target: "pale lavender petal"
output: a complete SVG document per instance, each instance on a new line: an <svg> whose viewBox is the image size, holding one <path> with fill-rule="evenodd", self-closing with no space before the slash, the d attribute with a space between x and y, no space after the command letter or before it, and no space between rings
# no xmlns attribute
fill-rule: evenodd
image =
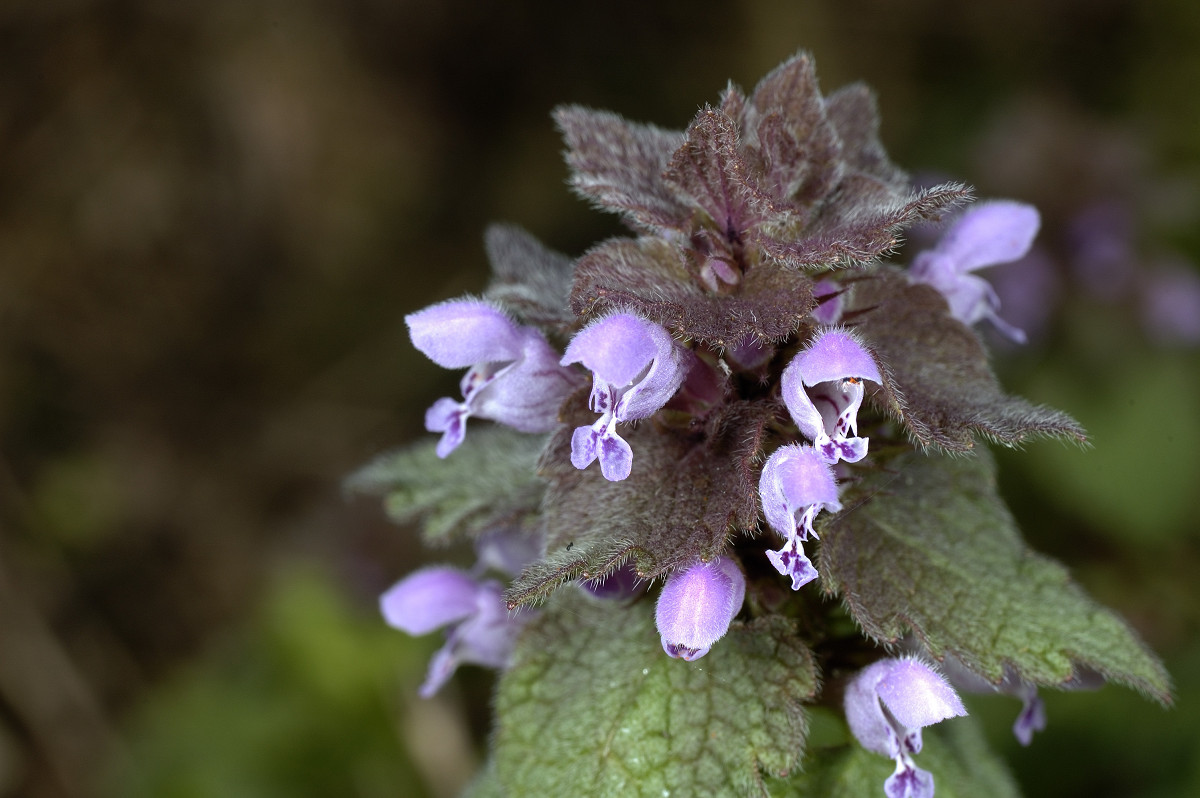
<svg viewBox="0 0 1200 798"><path fill-rule="evenodd" d="M414 346L439 365L446 368L463 368L482 363L515 360L520 356L523 342L522 329L497 307L484 301L467 299L442 302L405 317Z"/></svg>
<svg viewBox="0 0 1200 798"><path fill-rule="evenodd" d="M671 574L663 588L656 607L656 622L664 649L670 656L691 659L699 658L728 631L729 625L740 609L745 595L745 578L732 558L719 557L708 563L700 562Z"/></svg>
<svg viewBox="0 0 1200 798"><path fill-rule="evenodd" d="M468 574L456 568L433 566L414 572L397 583L380 597L381 612L388 624L411 635L423 635L443 626L461 621L477 611L479 586Z"/></svg>
<svg viewBox="0 0 1200 798"><path fill-rule="evenodd" d="M631 313L620 313L600 318L583 328L570 342L561 361L562 365L581 363L602 380L618 388L629 385L643 374L653 359L660 356L664 347L663 336L667 338L667 349L673 342L667 333L655 324Z"/></svg>
<svg viewBox="0 0 1200 798"><path fill-rule="evenodd" d="M884 791L887 798L933 798L935 793L933 777L931 773L915 766L910 760L902 759L897 762L896 771L884 782Z"/></svg>
<svg viewBox="0 0 1200 798"><path fill-rule="evenodd" d="M870 751L892 758L898 757L901 752L901 739L884 714L876 688L895 660L884 659L876 662L859 672L847 685L844 697L844 713L851 731L862 747Z"/></svg>
<svg viewBox="0 0 1200 798"><path fill-rule="evenodd" d="M439 458L445 458L463 442L465 434L465 422L469 412L465 404L457 402L447 397L438 400L426 411L425 422L426 429L431 432L440 432L444 433L436 448L436 453Z"/></svg>
<svg viewBox="0 0 1200 798"><path fill-rule="evenodd" d="M631 473L633 456L631 446L611 428L599 437L597 455L600 462L602 475L609 481L620 481L626 479Z"/></svg>
<svg viewBox="0 0 1200 798"><path fill-rule="evenodd" d="M829 278L823 278L814 285L814 298L819 302L812 312L813 317L820 325L831 326L836 324L840 321L843 307L842 287L835 281Z"/></svg>
<svg viewBox="0 0 1200 798"><path fill-rule="evenodd" d="M1036 208L1028 204L1006 200L996 200L978 204L965 211L948 229L935 248L937 252L952 261L960 274L988 266L1012 262L1022 257L1027 253L1040 226L1040 217Z"/></svg>
<svg viewBox="0 0 1200 798"><path fill-rule="evenodd" d="M598 425L602 431L605 425L599 423L590 427L582 426L575 429L572 436L572 447L571 462L574 467L581 470L586 468L598 458L598 443L601 432L596 429Z"/></svg>
<svg viewBox="0 0 1200 798"><path fill-rule="evenodd" d="M444 646L436 653L430 664L426 679L418 692L423 697L429 698L447 681L460 664L476 664L494 668L504 668L509 664L517 636L525 619L509 612L503 598L503 588L498 582L488 581L477 586L472 614L451 631Z"/></svg>
<svg viewBox="0 0 1200 798"><path fill-rule="evenodd" d="M856 336L845 330L834 328L818 334L809 345L794 358L788 369L794 369L802 373L802 384L810 386L823 382L848 378L866 379L879 384L881 380L877 363Z"/></svg>
<svg viewBox="0 0 1200 798"><path fill-rule="evenodd" d="M818 577L818 572L804 553L802 545L797 537L791 537L779 551L768 550L765 555L780 574L791 578L793 590L798 590Z"/></svg>
<svg viewBox="0 0 1200 798"><path fill-rule="evenodd" d="M765 517L771 527L786 538L792 537L797 531L795 515L809 507L837 512L841 509L837 494L837 487L832 468L822 455L810 446L788 445L778 449L769 457L760 477L759 489ZM810 527L803 532L803 537L812 532Z"/></svg>
<svg viewBox="0 0 1200 798"><path fill-rule="evenodd" d="M529 328L522 330L523 346L520 358L496 373L489 382L468 399L472 415L493 420L520 431L534 433L551 431L558 425L558 414L562 401L583 382L578 374L559 365L557 354L540 334Z"/></svg>
<svg viewBox="0 0 1200 798"><path fill-rule="evenodd" d="M890 669L878 683L876 689L881 699L896 719L908 729L918 729L952 717L965 715L966 711L958 695L945 679L926 664L916 659L893 660Z"/></svg>

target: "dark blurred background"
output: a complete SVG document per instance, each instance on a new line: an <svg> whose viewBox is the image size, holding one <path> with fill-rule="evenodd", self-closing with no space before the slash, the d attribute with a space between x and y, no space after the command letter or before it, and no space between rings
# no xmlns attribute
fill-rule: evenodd
<svg viewBox="0 0 1200 798"><path fill-rule="evenodd" d="M1027 348L997 347L996 364L1010 389L1073 412L1094 434L1091 452L1041 442L1002 458L1003 485L1034 546L1067 562L1094 596L1121 611L1165 658L1178 684L1178 707L1167 712L1122 689L1048 696L1050 728L1026 751L1010 739L1016 704L997 697L971 701L1030 796L1171 796L1200 794L1200 523L1200 278L1194 264L1200 256L1200 8L1189 0L914 0L563 3L528 0L6 0L0 7L0 796L364 796L453 796L473 773L487 732L489 675L469 667L432 702L414 695L437 639L411 640L381 624L375 596L428 557L467 562L469 552L423 553L412 531L389 526L377 502L344 496L340 480L371 457L421 435L422 410L459 378L426 362L408 344L403 314L485 285L482 229L491 220L517 221L554 247L575 255L619 226L570 196L550 109L574 101L679 129L731 79L747 87L799 47L813 52L824 90L862 79L879 92L885 146L915 176L962 178L985 195L1029 200L1044 212L1039 252L995 276L1009 319L1032 333Z"/></svg>

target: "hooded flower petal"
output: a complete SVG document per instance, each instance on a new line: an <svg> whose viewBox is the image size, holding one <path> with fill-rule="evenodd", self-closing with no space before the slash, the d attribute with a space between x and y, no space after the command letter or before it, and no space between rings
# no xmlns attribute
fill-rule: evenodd
<svg viewBox="0 0 1200 798"><path fill-rule="evenodd" d="M688 354L663 328L632 313L617 313L597 320L581 330L569 344L561 361L563 366L579 362L593 372L593 387L590 398L591 408L602 415L592 426L576 428L572 441L572 463L581 470L599 458L603 476L613 482L627 478L632 469L632 450L616 431L616 424L648 417L668 402L680 387L687 372Z"/></svg>
<svg viewBox="0 0 1200 798"><path fill-rule="evenodd" d="M907 659L882 659L861 671L847 686L844 701L845 714L852 733L864 748L896 760L896 770L885 782L884 791L888 798L932 798L934 791L932 775L914 765L912 758L922 748L921 729L951 717L965 715L966 711L956 693L945 679L921 660Z"/></svg>
<svg viewBox="0 0 1200 798"><path fill-rule="evenodd" d="M731 558L719 557L708 563L700 562L671 574L663 588L656 607L656 621L664 649L669 656L690 661L703 657L715 642L726 633L733 618L741 608L745 593L745 577Z"/></svg>
<svg viewBox="0 0 1200 798"><path fill-rule="evenodd" d="M380 609L388 624L413 636L423 635L447 625L461 621L475 612L478 584L470 575L456 568L441 566L433 566L414 572L398 582L380 597Z"/></svg>
<svg viewBox="0 0 1200 798"><path fill-rule="evenodd" d="M493 304L479 300L456 300L439 304L410 315L406 319L414 345L438 364L450 368L470 367L461 382L463 402L447 398L439 399L426 413L426 429L444 434L437 448L438 457L445 457L459 445L465 436L465 422L470 415L490 419L525 432L545 432L556 426L558 407L578 383L577 375L558 364L558 355L538 330L518 325Z"/></svg>
<svg viewBox="0 0 1200 798"><path fill-rule="evenodd" d="M909 271L911 281L929 284L945 296L954 317L971 326L986 317L1005 335L1019 342L1024 342L1024 334L998 317L999 298L987 281L968 273L981 268L1016 261L1027 254L1040 225L1040 215L1033 206L1013 201L994 201L979 204L963 213L944 234L936 246L917 255Z"/></svg>
<svg viewBox="0 0 1200 798"><path fill-rule="evenodd" d="M785 539L785 545L779 551L767 551L767 557L780 574L791 577L794 591L814 579L819 574L805 555L801 541L816 537L812 524L820 510L841 511L833 468L822 455L811 446L788 445L775 450L764 466L760 479L759 491L765 517L769 525Z"/></svg>
<svg viewBox="0 0 1200 798"><path fill-rule="evenodd" d="M422 697L430 697L449 679L460 663L471 663L498 668L506 667L524 618L510 613L503 599L503 586L493 580L479 582L459 569L435 565L414 573L399 582L381 596L380 605L386 621L394 627L413 635L424 634L449 625L446 643L431 660L426 680L418 691Z"/></svg>
<svg viewBox="0 0 1200 798"><path fill-rule="evenodd" d="M807 347L795 356L782 375L782 395L788 409L798 427L828 462L835 463L840 459L855 463L867 454L868 438L857 438L857 414L865 393L863 381L881 382L878 365L863 345L849 331L832 328L819 333Z"/></svg>

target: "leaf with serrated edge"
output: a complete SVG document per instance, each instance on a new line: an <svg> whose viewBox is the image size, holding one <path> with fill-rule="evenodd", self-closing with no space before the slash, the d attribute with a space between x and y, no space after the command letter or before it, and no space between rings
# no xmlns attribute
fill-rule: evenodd
<svg viewBox="0 0 1200 798"><path fill-rule="evenodd" d="M1001 444L1012 446L1032 438L1052 435L1081 443L1087 438L1082 427L1067 415L1003 393L988 363L986 349L972 330L950 315L945 299L930 286L909 284L903 274L894 269L884 269L854 282L849 294L843 319L860 333L889 371L903 397L902 419L910 435L922 446L936 446L956 452L973 448L975 432Z"/></svg>
<svg viewBox="0 0 1200 798"><path fill-rule="evenodd" d="M867 476L841 499L847 508L821 529L820 569L826 594L838 593L865 633L878 641L896 643L911 629L937 659L952 654L977 673L999 684L1008 665L1021 678L1042 686L1064 686L1087 667L1167 704L1171 699L1169 678L1160 662L1116 614L1100 606L1071 581L1064 566L1027 548L995 488L995 467L989 452L981 451L971 458L908 453L888 462L885 470Z"/></svg>
<svg viewBox="0 0 1200 798"><path fill-rule="evenodd" d="M469 431L463 443L448 458L440 459L435 454L436 440L427 440L378 458L347 478L344 488L350 492L383 496L386 512L396 523L406 523L421 518L424 537L428 543L445 542L456 536L471 536L495 527L519 527L527 523L537 523L531 517L538 509L546 485L536 476L536 465L545 441L544 436L524 434L501 426L480 426Z"/></svg>
<svg viewBox="0 0 1200 798"><path fill-rule="evenodd" d="M762 775L782 776L798 767L803 751L806 726L802 703L814 694L817 684L813 660L786 619L771 615L744 625L736 622L705 658L690 663L664 655L649 600L625 606L562 593L531 624L518 643L513 665L501 678L496 701L497 727L494 737L495 772L510 796L589 796L593 798L660 798L664 796L766 796Z"/></svg>
<svg viewBox="0 0 1200 798"><path fill-rule="evenodd" d="M657 238L617 239L602 243L583 256L577 265L571 306L580 316L589 317L613 310L632 309L682 339L699 341L718 347L734 346L751 336L762 342L777 342L791 335L815 305L812 295L812 281L806 274L794 273L767 262L748 272L735 294L714 294L703 289L687 270L685 256L677 246Z"/></svg>
<svg viewBox="0 0 1200 798"><path fill-rule="evenodd" d="M572 171L571 184L583 196L603 210L615 210L644 230L685 229L693 211L661 178L671 157L685 139L682 132L665 130L652 125L629 122L615 113L570 105L556 108L554 117L567 144L566 161Z"/></svg>
<svg viewBox="0 0 1200 798"><path fill-rule="evenodd" d="M493 275L485 296L498 302L515 315L522 323L535 325L545 330L553 329L564 332L576 321L568 305L573 276L573 259L546 247L533 236L516 225L491 224L486 231L485 243Z"/></svg>
<svg viewBox="0 0 1200 798"><path fill-rule="evenodd" d="M562 428L547 447L542 474L549 482L544 511L548 556L522 573L505 594L511 606L541 601L566 580L603 577L632 557L640 577L651 579L699 559L708 560L719 554L734 531L755 529L758 516L758 463L765 427L779 410L772 402L735 402L709 419L703 435L675 429L660 429L651 422L620 430L634 451L631 476L619 482L606 482L595 465L581 472L570 464L572 426Z"/></svg>

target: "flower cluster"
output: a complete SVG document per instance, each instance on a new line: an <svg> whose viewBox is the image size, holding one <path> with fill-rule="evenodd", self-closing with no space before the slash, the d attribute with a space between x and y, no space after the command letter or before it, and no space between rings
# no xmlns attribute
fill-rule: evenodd
<svg viewBox="0 0 1200 798"><path fill-rule="evenodd" d="M971 198L957 183L918 191L882 152L872 98L861 86L821 95L809 59L798 55L746 93L732 86L684 131L669 131L574 106L557 111L577 192L623 218L633 234L603 242L576 259L551 252L511 227L487 235L495 279L482 296L445 302L407 316L413 344L442 367L466 370L460 399L439 398L425 416L440 458L459 458L454 468L414 456L406 480L428 486L424 495L402 483L397 516L435 518L463 537L478 537L481 565L471 572L440 566L416 572L383 595L387 622L413 635L448 627L447 643L432 664L421 694L434 692L460 662L507 668L537 606L565 583L575 582L591 600L616 597L613 613L649 613L643 591L658 591L653 614L664 655L691 664L721 645L714 669L733 657L754 663L781 647L826 644L848 727L863 747L896 760L896 770L883 787L888 798L931 798L934 777L914 764L924 727L966 712L951 684L922 657L959 652L942 646L895 660L877 647L914 630L914 639L962 642L955 634L922 634L955 613L946 596L971 592L971 570L942 566L983 539L996 541L998 568L1032 562L990 492L988 460L922 457L932 450L969 453L980 437L1012 446L1038 434L1083 440L1082 430L1067 416L1006 395L999 387L973 325L986 321L1017 341L1022 333L1001 319L997 295L975 271L1023 258L1039 226L1038 211L1015 201L990 201L951 216L949 210ZM1017 668L1000 684L995 673L1024 656L1019 646L1000 653L970 651L965 677L1024 699L1015 732L1024 743L1045 723L1035 687ZM905 225L948 220L943 237L904 268L881 260L893 251ZM865 633L860 639L807 639L844 624L844 619L796 624L805 613L832 613L837 593ZM488 447L463 440L471 415L516 431ZM510 524L524 531L521 554L494 547ZM768 629L780 638L746 656L746 641ZM952 512L937 510L966 487L979 494ZM508 586L483 577L484 564L515 577ZM932 574L952 587L911 583L913 573ZM591 642L571 654L572 669L598 648ZM570 631L575 619L568 617L535 626ZM820 659L792 651L789 668ZM846 661L867 667L847 680Z"/></svg>

